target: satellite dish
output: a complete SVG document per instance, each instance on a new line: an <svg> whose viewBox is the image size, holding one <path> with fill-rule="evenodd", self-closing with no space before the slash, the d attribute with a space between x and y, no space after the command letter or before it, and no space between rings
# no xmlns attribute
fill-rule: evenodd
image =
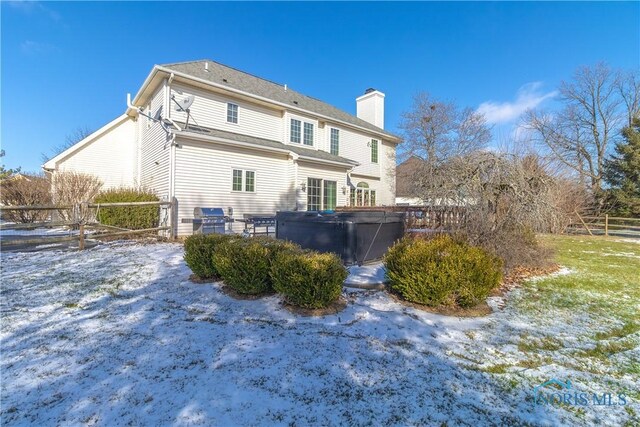
<svg viewBox="0 0 640 427"><path fill-rule="evenodd" d="M195 95L180 95L177 97L173 94L172 98L176 103L177 104L175 108L176 111L187 111L189 108L193 103L195 99Z"/></svg>
<svg viewBox="0 0 640 427"><path fill-rule="evenodd" d="M156 111L156 112L153 117L154 120L159 122L162 116L162 106L160 106Z"/></svg>

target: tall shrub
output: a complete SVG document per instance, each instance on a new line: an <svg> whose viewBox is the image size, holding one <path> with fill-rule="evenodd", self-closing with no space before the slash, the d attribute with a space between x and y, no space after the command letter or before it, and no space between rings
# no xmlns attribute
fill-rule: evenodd
<svg viewBox="0 0 640 427"><path fill-rule="evenodd" d="M208 235L196 234L188 237L185 241L184 245L185 253L184 258L186 263L196 276L201 279L220 279L221 277L214 264L214 259L216 248L224 242L240 239L237 235L217 234L212 234Z"/></svg>
<svg viewBox="0 0 640 427"><path fill-rule="evenodd" d="M503 264L501 259L478 247L474 247L445 235L436 237L432 240L405 238L400 241L389 250L384 259L391 290L406 300L430 306L446 305L451 306L470 307L486 299L492 289L496 288L501 281Z"/></svg>
<svg viewBox="0 0 640 427"><path fill-rule="evenodd" d="M0 182L0 202L7 206L34 205L46 205L51 204L51 200L50 181L47 177L40 174L16 174L8 178L4 179ZM50 217L50 211L35 210L23 211L12 211L8 210L2 212L2 219L9 221L23 223L30 223L44 221Z"/></svg>
<svg viewBox="0 0 640 427"><path fill-rule="evenodd" d="M281 252L295 250L297 246L288 242L267 238L244 238L237 240L232 240L221 243L215 250L213 258L213 265L222 278L225 284L240 294L251 294L255 295L269 292L273 289L270 273L271 264L275 256Z"/></svg>
<svg viewBox="0 0 640 427"><path fill-rule="evenodd" d="M100 207L96 214L97 219L101 224L128 229L142 229L158 227L159 219L159 205L151 205L149 206L105 207ZM122 187L103 191L96 196L94 202L98 204L103 203L117 203L158 201L159 199L155 194L149 191L133 188Z"/></svg>
<svg viewBox="0 0 640 427"><path fill-rule="evenodd" d="M283 251L277 254L271 267L271 273L274 289L283 296L288 303L300 307L313 309L326 307L338 299L341 293L343 283L348 274L339 257L334 254L309 251Z"/></svg>

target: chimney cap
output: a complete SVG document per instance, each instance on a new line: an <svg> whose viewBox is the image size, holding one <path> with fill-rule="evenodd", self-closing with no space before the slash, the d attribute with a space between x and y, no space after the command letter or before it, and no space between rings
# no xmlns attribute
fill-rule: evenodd
<svg viewBox="0 0 640 427"><path fill-rule="evenodd" d="M373 88L369 87L371 88L367 88L364 93L364 94L368 94L377 90L378 89Z"/></svg>

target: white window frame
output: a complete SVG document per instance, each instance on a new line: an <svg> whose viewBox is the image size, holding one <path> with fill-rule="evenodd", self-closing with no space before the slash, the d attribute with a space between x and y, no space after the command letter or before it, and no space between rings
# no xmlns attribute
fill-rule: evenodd
<svg viewBox="0 0 640 427"><path fill-rule="evenodd" d="M301 144L302 140L303 125L303 121L299 119L294 118L290 118L289 131L289 142L297 144ZM294 133L293 131L293 127L294 121L298 123L297 141L296 142L293 138Z"/></svg>
<svg viewBox="0 0 640 427"><path fill-rule="evenodd" d="M329 151L330 153L335 155L339 155L340 139L340 129L336 128L330 128L330 138ZM334 133L335 135L335 149L336 147L335 153L333 149L334 141Z"/></svg>
<svg viewBox="0 0 640 427"><path fill-rule="evenodd" d="M247 169L233 168L231 176L231 193L257 193L257 172L251 169ZM241 190L234 189L234 174L237 170L241 172ZM253 173L253 189L254 190L250 191L246 189L247 181L246 177L248 172Z"/></svg>
<svg viewBox="0 0 640 427"><path fill-rule="evenodd" d="M319 207L318 211L322 211L327 209L325 199L326 183L329 182L333 183L335 186L335 194L334 192L335 200L335 206L332 208L335 209L338 205L338 180L325 179L314 177L307 177L306 191L307 193L307 211L309 211L309 199L310 185L309 181L311 179L320 181L319 192L319 197L318 195L319 203Z"/></svg>
<svg viewBox="0 0 640 427"><path fill-rule="evenodd" d="M303 145L314 147L314 141L315 127L313 123L307 122L303 122L303 137L302 139ZM307 143L307 135L310 135L310 143ZM310 132L308 132L308 128L310 128Z"/></svg>
<svg viewBox="0 0 640 427"><path fill-rule="evenodd" d="M378 164L379 162L379 147L380 149L379 141L375 139L371 139L370 144L370 157L371 163ZM374 162L373 158L374 150L374 146L375 148L375 155L376 159Z"/></svg>
<svg viewBox="0 0 640 427"><path fill-rule="evenodd" d="M227 112L226 123L231 124L236 124L236 126L239 122L239 105L231 102L227 102ZM233 105L235 108L235 122L229 120L230 116L230 109ZM233 112L231 112L231 118L233 118Z"/></svg>

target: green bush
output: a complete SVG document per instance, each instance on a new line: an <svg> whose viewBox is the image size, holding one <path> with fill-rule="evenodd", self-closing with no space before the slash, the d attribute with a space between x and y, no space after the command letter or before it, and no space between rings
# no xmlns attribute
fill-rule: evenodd
<svg viewBox="0 0 640 427"><path fill-rule="evenodd" d="M214 267L223 279L225 284L239 293L256 295L270 292L273 288L270 273L271 264L276 255L282 252L293 251L300 248L294 244L265 237L245 238L225 241L216 248L213 258Z"/></svg>
<svg viewBox="0 0 640 427"><path fill-rule="evenodd" d="M234 235L214 234L206 235L196 234L187 237L184 243L185 252L184 257L185 261L194 274L201 279L220 279L220 275L216 269L213 260L215 250L221 243L240 238Z"/></svg>
<svg viewBox="0 0 640 427"><path fill-rule="evenodd" d="M274 288L278 293L282 294L287 302L293 305L305 308L323 308L328 306L340 296L343 283L348 274L339 257L334 254L313 252L313 251L283 251L276 255L271 270L271 274Z"/></svg>
<svg viewBox="0 0 640 427"><path fill-rule="evenodd" d="M405 238L396 243L383 258L392 291L406 300L430 306L455 305L462 307L469 307L485 300L491 291L499 285L502 278L502 260L480 248L455 240L448 236L439 236L431 240Z"/></svg>
<svg viewBox="0 0 640 427"><path fill-rule="evenodd" d="M159 205L151 205L149 206L113 207L99 207L97 214L97 219L101 224L128 229L142 229L158 227L159 221ZM158 197L152 192L130 188L116 188L101 192L94 198L94 203L98 204L103 203L113 203L136 202L159 201Z"/></svg>

